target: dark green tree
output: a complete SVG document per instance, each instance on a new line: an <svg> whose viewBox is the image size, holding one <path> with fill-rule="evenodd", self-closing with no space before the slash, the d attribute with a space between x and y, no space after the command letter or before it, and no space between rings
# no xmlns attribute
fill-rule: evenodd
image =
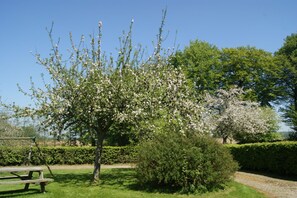
<svg viewBox="0 0 297 198"><path fill-rule="evenodd" d="M222 71L223 75L222 82L224 89L229 89L234 85L243 89L246 93L246 99L259 102L261 106L271 106L270 102L275 101L279 93L279 89L276 84L278 77L278 69L274 61L272 54L267 52L263 50L252 47L240 47L236 48L226 48L222 49L221 57Z"/></svg>
<svg viewBox="0 0 297 198"><path fill-rule="evenodd" d="M275 53L278 65L281 69L280 78L280 85L283 91L282 98L287 105L284 109L284 114L285 120L292 128L297 133L297 33L287 36L282 47Z"/></svg>
<svg viewBox="0 0 297 198"><path fill-rule="evenodd" d="M224 48L220 50L215 46L208 43L196 40L190 43L190 45L183 50L178 52L170 58L170 63L176 67L182 67L189 81L194 85L196 90L200 93L205 91L212 92L219 89L224 89L228 90L235 86L243 89L247 94L245 95L246 99L259 102L263 106L270 106L272 101L275 101L278 97L280 90L278 86L276 86L279 72L279 69L276 65L272 54L263 50L252 47Z"/></svg>
<svg viewBox="0 0 297 198"><path fill-rule="evenodd" d="M176 67L181 67L185 73L191 84L200 93L206 91L212 91L216 90L222 86L221 82L222 75L220 63L220 50L215 46L203 41L196 40L191 42L189 46L184 49L183 51L179 51L173 56L170 59L171 64Z"/></svg>

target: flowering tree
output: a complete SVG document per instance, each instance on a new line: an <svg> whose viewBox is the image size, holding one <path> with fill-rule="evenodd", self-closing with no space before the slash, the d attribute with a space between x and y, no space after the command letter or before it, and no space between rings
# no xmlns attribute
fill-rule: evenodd
<svg viewBox="0 0 297 198"><path fill-rule="evenodd" d="M129 33L123 37L117 60L106 58L101 51L102 22L99 23L98 39L92 37L90 48L78 46L85 46L83 37L77 47L70 36L72 46L70 58L64 61L58 45L54 44L50 30L49 33L52 44L52 52L48 58L41 58L40 54L36 54L37 62L47 70L52 80L51 82L45 84L43 89L35 87L33 81L30 92L23 92L34 100L35 106L23 108L13 105L12 106L16 116L28 116L41 118L42 126L60 133L66 130L73 131L80 131L81 135L87 135L96 139L96 153L94 164L93 180L98 181L100 172L102 148L103 142L113 124L122 123L133 126L138 135L144 136L157 131L161 126L159 120L169 126L174 126L177 132L188 133L201 133L205 131L201 117L202 107L197 104L191 90L187 86L186 80L181 71L168 65L165 59L160 56L162 39L161 34L164 23L163 19L158 38L158 43L153 56L146 61L141 62L139 58L139 50L133 50L131 38L132 23Z"/></svg>
<svg viewBox="0 0 297 198"><path fill-rule="evenodd" d="M269 132L272 128L276 126L273 120L273 116L266 116L272 112L267 113L267 111L260 108L258 103L247 101L241 100L240 98L244 92L242 89L237 88L233 88L228 91L222 89L218 90L214 96L207 95L206 100L207 107L209 108L211 117L212 128L214 135L223 138L223 143L227 143L227 138L234 138L241 137L247 135L255 135Z"/></svg>

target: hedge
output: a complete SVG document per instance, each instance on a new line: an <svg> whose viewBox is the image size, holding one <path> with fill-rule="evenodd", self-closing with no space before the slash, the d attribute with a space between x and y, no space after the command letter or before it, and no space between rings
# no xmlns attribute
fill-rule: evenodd
<svg viewBox="0 0 297 198"><path fill-rule="evenodd" d="M42 160L45 158L47 164L51 165L56 164L69 164L67 165L76 164L94 164L95 148L93 147L41 147L41 152L43 153L44 158L41 157L40 156L40 152L38 152L37 148L32 148L32 154L30 162L33 165L41 165L46 163ZM102 157L102 164L130 163L136 162L136 147L104 147ZM9 147L0 147L0 166L9 166L22 165L27 160L29 152L29 148Z"/></svg>
<svg viewBox="0 0 297 198"><path fill-rule="evenodd" d="M274 143L260 143L237 145L226 145L230 150L233 157L239 164L242 170L259 171L266 171L274 173L292 175L297 175L297 142L278 142ZM95 148L91 147L41 147L42 152L46 158L46 162L51 165L56 164L93 164L94 160L94 152ZM136 157L137 147L104 147L102 159L102 164L129 163L136 163ZM21 165L25 162L29 152L29 148L7 147L0 147L0 166L8 166ZM41 165L45 163L40 159L39 154L36 148L33 148L31 162L34 165Z"/></svg>
<svg viewBox="0 0 297 198"><path fill-rule="evenodd" d="M230 150L233 157L239 164L242 170L259 171L265 171L273 173L291 175L297 175L297 142L277 142L275 143L260 143L237 145L229 145L227 146Z"/></svg>

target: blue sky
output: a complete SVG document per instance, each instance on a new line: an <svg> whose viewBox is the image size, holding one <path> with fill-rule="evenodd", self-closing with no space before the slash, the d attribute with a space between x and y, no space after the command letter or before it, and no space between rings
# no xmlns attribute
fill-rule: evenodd
<svg viewBox="0 0 297 198"><path fill-rule="evenodd" d="M119 45L118 39L123 30L127 30L132 19L134 19L133 37L135 46L140 43L152 50L152 43L156 38L161 19L162 9L167 8L167 17L165 25L165 32L168 36L163 47L173 47L175 38L180 50L188 45L191 40L199 39L215 45L221 48L225 47L254 46L273 53L281 47L286 36L297 32L297 0L291 0L160 0L96 0L53 0L49 1L31 0L0 0L0 96L5 103L15 103L23 106L30 104L30 98L26 98L18 91L17 82L27 91L30 86L30 76L38 87L41 81L40 73L44 72L41 66L37 65L34 57L31 52L38 52L45 58L50 52L50 44L46 30L54 22L53 34L55 39L60 38L61 47L69 48L69 32L72 32L77 43L81 34L87 35L96 33L98 21L103 21L103 50L108 53L116 53L116 49Z"/></svg>

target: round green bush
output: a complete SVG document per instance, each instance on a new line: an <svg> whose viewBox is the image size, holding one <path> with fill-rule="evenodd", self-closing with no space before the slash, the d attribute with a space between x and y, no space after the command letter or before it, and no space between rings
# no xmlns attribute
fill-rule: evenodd
<svg viewBox="0 0 297 198"><path fill-rule="evenodd" d="M162 187L166 186L172 189L181 190L181 192L202 192L211 191L224 185L230 179L237 169L238 165L233 161L232 157L227 149L210 137L204 136L197 136L187 137L175 133L173 134L160 134L148 141L141 144L139 148L138 161L136 170L139 182L144 185L148 185L151 187Z"/></svg>

